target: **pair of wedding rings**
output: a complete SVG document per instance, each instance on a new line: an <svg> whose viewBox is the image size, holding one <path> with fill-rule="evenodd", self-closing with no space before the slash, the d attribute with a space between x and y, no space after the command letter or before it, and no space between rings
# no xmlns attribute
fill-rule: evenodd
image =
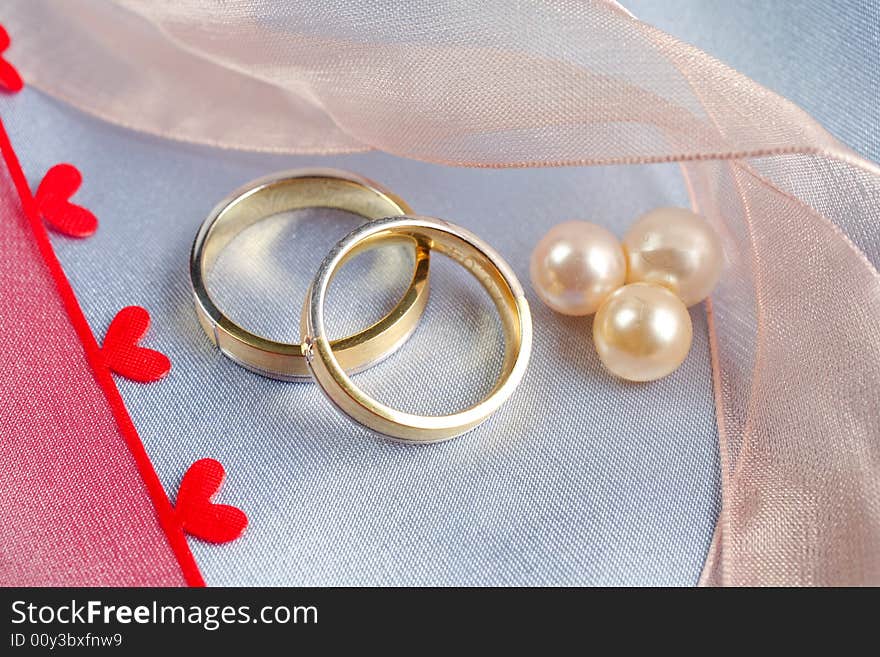
<svg viewBox="0 0 880 657"><path fill-rule="evenodd" d="M354 420L380 433L408 442L435 442L455 437L481 424L508 399L524 375L530 352L532 335L530 311L521 286L501 256L471 232L439 219L414 215L402 199L365 178L347 172L325 169L287 171L254 181L235 192L218 204L202 225L192 247L190 271L198 319L206 334L222 353L244 367L265 376L283 380L302 380L312 376L333 403ZM475 276L491 296L501 317L505 343L501 375L487 397L463 411L437 416L420 416L393 409L366 395L348 375L367 368L394 352L413 332L427 304L430 253L440 252L459 262ZM336 244L320 266L308 290L301 317L301 345L277 342L248 331L228 318L213 301L205 282L220 252L244 229L267 217L304 208L326 208L346 211L369 220ZM391 243L407 243L415 250L415 265L410 285L396 306L377 323L350 337L330 341L325 328L324 305L331 279L348 258L367 249Z"/></svg>

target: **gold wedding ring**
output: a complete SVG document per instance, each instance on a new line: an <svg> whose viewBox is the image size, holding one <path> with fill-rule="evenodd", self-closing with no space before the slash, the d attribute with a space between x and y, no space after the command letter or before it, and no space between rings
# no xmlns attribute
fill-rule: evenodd
<svg viewBox="0 0 880 657"><path fill-rule="evenodd" d="M308 208L331 208L350 212L370 220L406 214L412 211L403 200L373 182L352 173L329 169L306 169L283 172L257 180L236 191L216 206L202 225L195 239L191 253L190 272L198 319L206 334L222 353L243 367L268 377L285 380L296 380L310 376L300 345L274 341L250 332L228 318L214 302L206 286L206 279L219 254L236 235L260 220L282 212ZM406 293L391 312L376 323L355 335L328 343L334 354L334 364L345 371L354 372L365 369L395 351L414 330L427 302L428 294L429 250L410 241L415 247L415 265L412 279Z"/></svg>
<svg viewBox="0 0 880 657"><path fill-rule="evenodd" d="M449 439L470 430L484 421L508 399L524 375L531 350L532 330L529 307L521 286L512 271L499 254L471 232L442 220L419 216L403 216L374 221L357 228L337 244L322 263L309 289L302 316L303 350L313 375L327 396L345 413L358 422L380 433L408 442L433 442ZM445 254L460 263L474 275L488 292L500 314L505 338L505 353L500 377L486 398L468 409L443 416L420 416L393 409L368 396L351 381L336 346L327 337L324 319L324 303L332 278L348 257L364 249L399 241Z"/></svg>

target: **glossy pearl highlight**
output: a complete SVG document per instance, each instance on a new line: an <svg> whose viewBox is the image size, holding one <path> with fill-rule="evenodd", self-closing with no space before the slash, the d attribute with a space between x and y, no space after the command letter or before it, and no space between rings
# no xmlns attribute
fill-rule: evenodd
<svg viewBox="0 0 880 657"><path fill-rule="evenodd" d="M723 263L723 249L718 235L702 217L682 208L658 208L642 216L624 236L623 245L628 264L627 283L646 282L659 284L671 290L688 306L700 302L710 294L719 279Z"/></svg>
<svg viewBox="0 0 880 657"><path fill-rule="evenodd" d="M593 334L595 346L601 361L615 375L631 381L653 381L669 374L679 367L688 354L692 341L692 324L687 308L677 296L664 287L647 283L636 283L622 287L610 295L598 310L593 323Z"/></svg>
<svg viewBox="0 0 880 657"><path fill-rule="evenodd" d="M626 275L626 262L624 252L617 238L606 229L591 223L579 221L570 221L555 226L538 242L531 256L530 271L532 285L541 300L554 310L566 315L581 316L595 313L609 294L624 284Z"/></svg>

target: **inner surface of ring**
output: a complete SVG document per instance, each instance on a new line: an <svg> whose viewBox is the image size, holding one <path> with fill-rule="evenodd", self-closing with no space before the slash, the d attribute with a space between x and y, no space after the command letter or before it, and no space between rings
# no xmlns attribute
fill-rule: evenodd
<svg viewBox="0 0 880 657"><path fill-rule="evenodd" d="M310 208L282 213L258 222L236 235L218 255L206 282L207 289L216 305L230 321L268 339L286 343L300 342L299 317L302 303L315 272L326 254L341 237L365 222L363 217L339 210L324 208ZM328 311L335 320L330 327L330 337L355 336L387 315L404 297L412 281L414 250L411 242L384 250L363 254L341 270L337 279L338 293L331 298ZM341 348L338 340L334 342L334 349Z"/></svg>
<svg viewBox="0 0 880 657"><path fill-rule="evenodd" d="M203 279L210 272L218 255L235 236L259 221L280 213L309 208L330 208L349 212L371 220L395 215L407 209L403 202L356 182L339 178L315 177L290 178L268 183L238 197L223 209L213 223L204 243L201 266Z"/></svg>

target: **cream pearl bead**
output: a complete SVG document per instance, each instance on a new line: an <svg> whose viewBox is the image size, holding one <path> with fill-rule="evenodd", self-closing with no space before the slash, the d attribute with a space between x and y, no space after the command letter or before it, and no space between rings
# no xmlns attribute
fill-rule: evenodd
<svg viewBox="0 0 880 657"><path fill-rule="evenodd" d="M679 296L687 307L701 301L709 295L718 281L723 263L723 249L718 235L703 218L685 208L657 208L642 216L629 230L624 237L623 246L628 262L627 283L648 282L663 285Z"/></svg>
<svg viewBox="0 0 880 657"><path fill-rule="evenodd" d="M538 242L531 256L530 273L533 287L542 301L555 311L568 315L581 316L594 313L609 294L625 283L626 259L620 243L612 233L598 225L581 221L569 221L555 226Z"/></svg>
<svg viewBox="0 0 880 657"><path fill-rule="evenodd" d="M664 287L647 283L633 283L625 286L612 293L601 306L594 319L593 328L594 343L601 361L615 375L631 381L652 381L668 375L681 365L688 353L692 342L692 324L687 308L677 296Z"/></svg>

